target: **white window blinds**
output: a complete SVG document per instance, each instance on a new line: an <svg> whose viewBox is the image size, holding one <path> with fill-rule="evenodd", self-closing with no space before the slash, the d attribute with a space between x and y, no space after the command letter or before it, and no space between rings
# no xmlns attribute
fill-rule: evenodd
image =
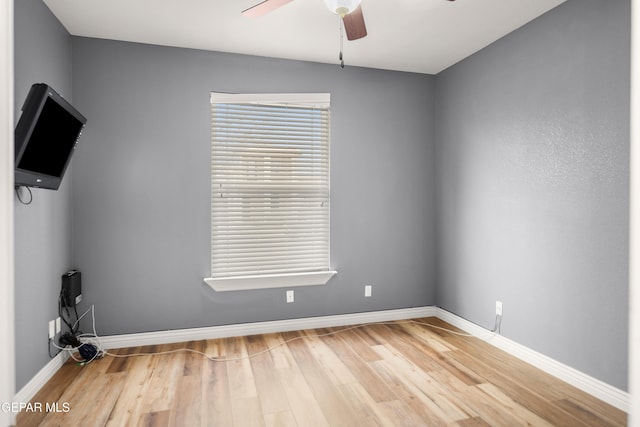
<svg viewBox="0 0 640 427"><path fill-rule="evenodd" d="M212 278L327 271L329 267L329 145L330 118L328 94L239 95L211 93L212 136L211 151L211 262Z"/></svg>

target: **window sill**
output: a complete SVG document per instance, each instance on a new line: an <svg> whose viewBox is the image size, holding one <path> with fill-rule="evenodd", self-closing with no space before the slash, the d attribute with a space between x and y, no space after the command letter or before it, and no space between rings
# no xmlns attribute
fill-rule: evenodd
<svg viewBox="0 0 640 427"><path fill-rule="evenodd" d="M308 286L325 285L338 271L324 271L322 272L300 273L269 275L242 276L226 278L204 278L204 282L217 292L276 288L289 287Z"/></svg>

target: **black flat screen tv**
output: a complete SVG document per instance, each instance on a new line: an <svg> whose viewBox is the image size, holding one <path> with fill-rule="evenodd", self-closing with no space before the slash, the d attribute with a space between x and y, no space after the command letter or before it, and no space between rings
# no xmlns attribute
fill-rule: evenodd
<svg viewBox="0 0 640 427"><path fill-rule="evenodd" d="M57 190L68 166L80 135L86 123L86 118L81 114L52 88L44 83L37 83L32 86L22 108L22 113L15 130L15 187L22 186L43 188Z"/></svg>

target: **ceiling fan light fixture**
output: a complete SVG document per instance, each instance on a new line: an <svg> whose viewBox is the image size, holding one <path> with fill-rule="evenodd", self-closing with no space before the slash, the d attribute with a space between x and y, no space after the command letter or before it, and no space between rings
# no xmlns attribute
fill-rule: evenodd
<svg viewBox="0 0 640 427"><path fill-rule="evenodd" d="M361 2L361 0L323 0L330 11L343 17L348 14L355 10Z"/></svg>

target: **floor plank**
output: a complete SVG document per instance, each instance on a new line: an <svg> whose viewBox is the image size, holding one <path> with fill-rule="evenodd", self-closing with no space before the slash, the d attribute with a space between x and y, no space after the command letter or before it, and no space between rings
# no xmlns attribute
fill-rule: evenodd
<svg viewBox="0 0 640 427"><path fill-rule="evenodd" d="M263 336L250 336L246 337L247 345L247 350L249 354L257 354L257 356L250 359L251 368L253 373L257 394L260 398L261 408L265 417L272 414L283 414L290 411L289 404L286 393L278 375L276 366L271 356L270 352L266 351L268 348ZM271 420L280 419L280 417L276 417Z"/></svg>

